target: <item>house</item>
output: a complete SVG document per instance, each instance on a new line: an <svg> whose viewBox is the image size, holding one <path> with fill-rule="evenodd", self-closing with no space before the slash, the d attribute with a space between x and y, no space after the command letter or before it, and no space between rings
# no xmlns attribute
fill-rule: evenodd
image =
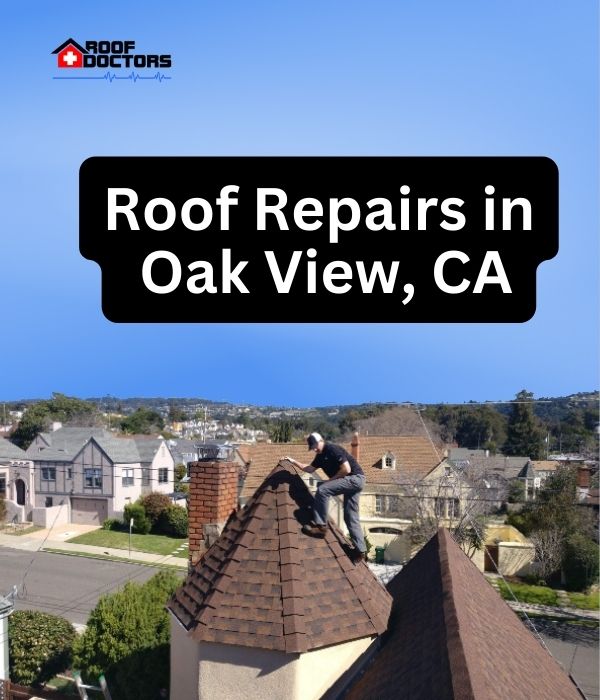
<svg viewBox="0 0 600 700"><path fill-rule="evenodd" d="M7 513L6 518L7 522L22 522L30 516L33 505L34 484L33 479L33 463L27 457L25 452L5 438L0 438L0 498L4 499Z"/></svg>
<svg viewBox="0 0 600 700"><path fill-rule="evenodd" d="M223 521L235 498L236 464L229 462L200 462L191 466L190 521L204 538L216 525L222 532L199 558L191 551L200 541L190 539L191 572L167 605L171 618L171 700L227 699L241 696L249 699L348 700L379 699L494 700L556 697L572 700L581 697L570 679L495 591L443 528L384 589L363 561L352 564L342 532L331 522L324 539L316 540L302 534L301 527L311 516L312 496L297 470L288 462L277 463L243 507Z"/></svg>
<svg viewBox="0 0 600 700"><path fill-rule="evenodd" d="M142 494L152 491L172 493L174 480L174 462L165 440L146 436L119 437L101 428L62 427L54 431L37 435L27 451L27 458L33 462L35 475L34 484L34 522L45 526L53 522L69 522L100 525L106 518L121 518L126 504L135 502Z"/></svg>
<svg viewBox="0 0 600 700"><path fill-rule="evenodd" d="M83 56L89 52L74 40L70 38L57 47L52 53L53 54L57 55L57 66L60 68L79 68L83 67L84 61Z"/></svg>
<svg viewBox="0 0 600 700"><path fill-rule="evenodd" d="M341 445L357 459L366 474L366 484L360 499L360 515L361 523L372 545L386 547L386 558L396 561L404 561L410 557L410 543L405 533L414 518L415 509L413 488L415 483L426 475L443 460L430 440L422 436L360 436L356 432L351 441ZM272 469L272 465L281 458L288 455L304 463L310 463L314 455L307 451L306 443L262 443L244 446L245 452L243 456L238 452L237 461L243 471L240 501L243 505ZM342 499L332 499L330 517L344 530ZM319 472L303 476L310 490L314 490L321 477Z"/></svg>

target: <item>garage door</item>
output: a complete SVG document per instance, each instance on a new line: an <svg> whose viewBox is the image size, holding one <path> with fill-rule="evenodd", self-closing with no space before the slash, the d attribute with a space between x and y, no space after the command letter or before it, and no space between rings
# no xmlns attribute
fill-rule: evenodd
<svg viewBox="0 0 600 700"><path fill-rule="evenodd" d="M81 524L94 524L101 525L107 517L107 499L72 498L72 507L71 522Z"/></svg>

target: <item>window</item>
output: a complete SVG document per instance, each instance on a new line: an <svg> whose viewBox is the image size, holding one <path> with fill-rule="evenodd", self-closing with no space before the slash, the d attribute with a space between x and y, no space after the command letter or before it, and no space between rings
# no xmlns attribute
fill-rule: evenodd
<svg viewBox="0 0 600 700"><path fill-rule="evenodd" d="M385 508L385 497L382 495L376 495L375 498L375 511L379 513L384 512Z"/></svg>
<svg viewBox="0 0 600 700"><path fill-rule="evenodd" d="M142 486L148 486L150 482L149 469L150 468L144 467L142 469Z"/></svg>
<svg viewBox="0 0 600 700"><path fill-rule="evenodd" d="M128 468L123 470L122 481L122 486L125 487L134 486L134 475L133 468Z"/></svg>
<svg viewBox="0 0 600 700"><path fill-rule="evenodd" d="M438 517L445 517L445 498L435 498L434 502L435 506L435 515Z"/></svg>
<svg viewBox="0 0 600 700"><path fill-rule="evenodd" d="M159 468L158 471L158 482L161 483L168 483L168 469L166 468Z"/></svg>
<svg viewBox="0 0 600 700"><path fill-rule="evenodd" d="M388 500L387 507L388 511L397 513L399 509L399 500L398 496L388 496Z"/></svg>
<svg viewBox="0 0 600 700"><path fill-rule="evenodd" d="M67 468L66 473L66 478L70 480L74 479L73 478L73 469L71 468Z"/></svg>
<svg viewBox="0 0 600 700"><path fill-rule="evenodd" d="M383 456L382 461L382 465L384 469L395 469L396 465L396 458L392 453L388 453Z"/></svg>
<svg viewBox="0 0 600 700"><path fill-rule="evenodd" d="M45 500L45 507L52 507L53 505L53 498L51 497L46 497Z"/></svg>
<svg viewBox="0 0 600 700"><path fill-rule="evenodd" d="M42 467L41 474L41 479L44 481L56 481L56 467Z"/></svg>
<svg viewBox="0 0 600 700"><path fill-rule="evenodd" d="M6 498L6 476L4 475L0 475L0 498Z"/></svg>
<svg viewBox="0 0 600 700"><path fill-rule="evenodd" d="M93 488L102 489L102 469L86 468L84 471L84 483L86 488Z"/></svg>
<svg viewBox="0 0 600 700"><path fill-rule="evenodd" d="M448 517L453 518L458 518L460 515L460 503L458 498L454 498L452 499L448 499Z"/></svg>

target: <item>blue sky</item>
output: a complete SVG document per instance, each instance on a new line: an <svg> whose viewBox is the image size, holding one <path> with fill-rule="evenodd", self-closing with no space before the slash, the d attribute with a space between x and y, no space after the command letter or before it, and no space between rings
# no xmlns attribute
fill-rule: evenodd
<svg viewBox="0 0 600 700"><path fill-rule="evenodd" d="M31 1L14 4L3 12L3 93L0 189L2 200L0 295L3 305L0 353L0 400L48 396L53 390L80 396L194 396L252 403L305 406L370 401L460 401L509 399L523 387L542 397L598 388L598 22L596 1L409 1L401 2L116 3L61 5ZM101 316L99 268L78 253L78 167L91 155L289 155L549 155L560 169L560 252L538 269L538 311L526 324L329 325L115 325ZM138 50L174 54L171 82L52 81L56 71L52 50L70 36L81 42L91 39L135 39Z"/></svg>

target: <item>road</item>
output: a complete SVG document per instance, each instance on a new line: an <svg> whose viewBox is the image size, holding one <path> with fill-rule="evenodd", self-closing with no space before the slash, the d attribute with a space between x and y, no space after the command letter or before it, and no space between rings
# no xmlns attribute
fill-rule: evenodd
<svg viewBox="0 0 600 700"><path fill-rule="evenodd" d="M17 610L34 609L62 616L77 625L85 624L91 611L101 595L119 589L128 579L141 583L153 576L159 570L148 566L40 552L31 552L1 547L0 552L0 594L5 595L11 591L13 585L18 585L18 595L14 603Z"/></svg>

